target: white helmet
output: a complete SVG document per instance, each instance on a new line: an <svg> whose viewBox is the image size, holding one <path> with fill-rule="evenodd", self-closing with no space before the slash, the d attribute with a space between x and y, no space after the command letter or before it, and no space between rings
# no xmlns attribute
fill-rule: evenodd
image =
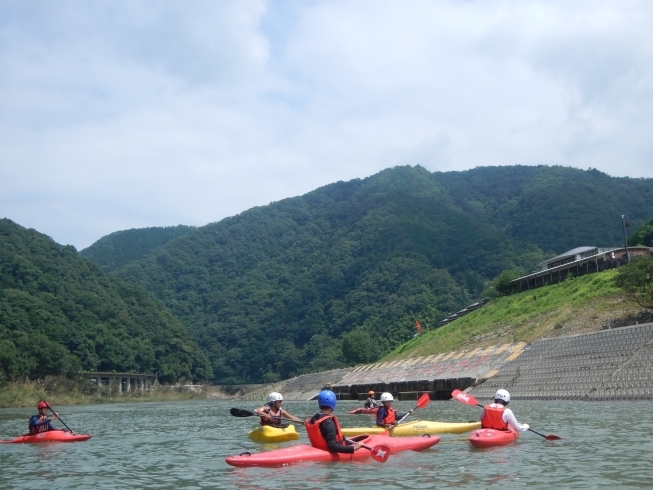
<svg viewBox="0 0 653 490"><path fill-rule="evenodd" d="M504 389L500 389L495 393L494 400L501 400L505 402L506 404L510 402L510 395L508 391Z"/></svg>
<svg viewBox="0 0 653 490"><path fill-rule="evenodd" d="M389 402L394 400L394 399L391 393L385 392L380 397L380 401L383 402Z"/></svg>
<svg viewBox="0 0 653 490"><path fill-rule="evenodd" d="M269 394L268 399L268 403L273 403L277 401L283 401L283 397L280 393L276 392L273 392Z"/></svg>

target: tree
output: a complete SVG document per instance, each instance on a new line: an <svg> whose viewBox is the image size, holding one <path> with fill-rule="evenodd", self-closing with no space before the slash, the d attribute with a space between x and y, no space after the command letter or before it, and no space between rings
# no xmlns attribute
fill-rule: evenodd
<svg viewBox="0 0 653 490"><path fill-rule="evenodd" d="M482 294L484 296L496 297L501 296L506 296L512 294L514 292L514 287L510 282L522 276L522 271L519 269L506 269L493 279L490 288L486 289Z"/></svg>
<svg viewBox="0 0 653 490"><path fill-rule="evenodd" d="M638 258L633 260L625 266L619 269L619 273L615 280L616 285L624 289L631 299L643 308L653 310L653 257L646 257L644 258Z"/></svg>
<svg viewBox="0 0 653 490"><path fill-rule="evenodd" d="M369 334L361 329L356 329L344 336L342 343L342 352L346 360L353 363L366 363L374 361L378 358L378 350L377 346Z"/></svg>

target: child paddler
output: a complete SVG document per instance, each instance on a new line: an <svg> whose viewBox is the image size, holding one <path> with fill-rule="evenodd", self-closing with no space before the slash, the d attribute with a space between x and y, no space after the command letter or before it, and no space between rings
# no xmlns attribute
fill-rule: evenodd
<svg viewBox="0 0 653 490"><path fill-rule="evenodd" d="M414 412L410 410L406 413L399 413L395 410L391 406L394 399L391 393L386 392L381 395L380 400L382 404L377 413L376 425L380 427L391 428L400 420L405 416Z"/></svg>
<svg viewBox="0 0 653 490"><path fill-rule="evenodd" d="M368 393L368 397L365 402L364 407L364 408L369 410L378 406L374 398L375 392L373 391L369 391Z"/></svg>
<svg viewBox="0 0 653 490"><path fill-rule="evenodd" d="M332 413L336 407L336 394L329 390L324 390L319 393L317 399L320 411L309 420L305 420L305 427L311 444L315 447L333 452L342 453L352 453L358 450L362 447L362 443L351 443L345 440L342 434L337 417L333 416Z"/></svg>
<svg viewBox="0 0 653 490"><path fill-rule="evenodd" d="M50 421L58 419L58 415L55 412L53 420L47 417L47 412L50 407L46 401L40 401L37 406L38 414L30 417L28 425L30 435L51 430L55 430Z"/></svg>
<svg viewBox="0 0 653 490"><path fill-rule="evenodd" d="M482 428L488 428L500 430L506 430L510 427L517 431L526 431L530 428L528 424L520 424L511 410L507 406L510 401L510 395L508 391L504 389L499 389L494 396L494 403L490 404L484 406L480 419Z"/></svg>
<svg viewBox="0 0 653 490"><path fill-rule="evenodd" d="M260 424L264 426L269 425L275 427L283 427L282 419L288 419L297 422L302 422L302 420L290 414L280 407L283 401L283 396L277 392L271 392L268 397L268 402L263 406L255 409L255 413L262 416L260 419Z"/></svg>

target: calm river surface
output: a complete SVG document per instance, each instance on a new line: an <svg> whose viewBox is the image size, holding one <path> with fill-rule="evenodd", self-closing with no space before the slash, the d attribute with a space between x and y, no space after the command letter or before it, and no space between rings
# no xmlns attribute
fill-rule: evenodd
<svg viewBox="0 0 653 490"><path fill-rule="evenodd" d="M415 489L443 487L506 488L538 487L543 488L653 488L653 404L649 402L529 402L516 400L510 405L520 421L543 433L561 435L563 441L549 442L530 432L523 435L516 445L483 450L472 449L464 436L445 435L439 444L422 453L408 452L392 454L384 465L371 460L354 463L305 463L279 468L232 468L223 461L226 456L248 451L253 452L307 442L304 431L300 440L273 446L261 446L247 439L247 432L256 426L256 419L230 417L228 409L233 406L253 410L253 402L207 401L124 404L61 407L60 413L69 426L80 433L91 433L94 437L86 442L70 444L0 444L0 489L179 488L187 489L200 488L282 489L287 488L348 489L354 488ZM475 419L480 409L450 402L433 402L414 418L456 422ZM0 414L0 438L7 439L26 432L27 418L35 409L1 409ZM372 417L341 415L359 404L353 402L339 402L338 411L343 426L363 426L372 423ZM315 402L285 402L284 407L294 415L307 416L315 413ZM395 407L404 410L412 407L413 402L397 402Z"/></svg>

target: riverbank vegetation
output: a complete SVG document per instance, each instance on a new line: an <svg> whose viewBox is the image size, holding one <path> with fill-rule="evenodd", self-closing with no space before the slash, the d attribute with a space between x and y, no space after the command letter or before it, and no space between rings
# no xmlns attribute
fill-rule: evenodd
<svg viewBox="0 0 653 490"><path fill-rule="evenodd" d="M135 391L128 393L109 392L106 386L98 387L85 379L72 379L62 376L55 376L42 379L7 382L0 384L0 408L34 407L41 399L45 399L54 406L113 403L170 401L200 399L204 399L208 397L221 397L210 387L197 386L192 389L183 386L165 385L160 385L146 392Z"/></svg>

